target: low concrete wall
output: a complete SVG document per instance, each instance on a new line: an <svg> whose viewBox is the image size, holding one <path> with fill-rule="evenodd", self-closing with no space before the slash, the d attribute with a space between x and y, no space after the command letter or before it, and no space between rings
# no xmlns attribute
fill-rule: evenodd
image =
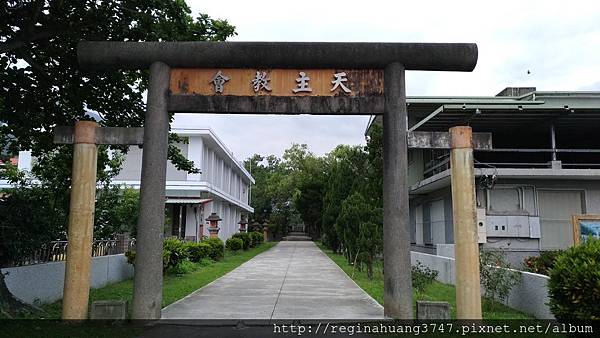
<svg viewBox="0 0 600 338"><path fill-rule="evenodd" d="M438 256L446 257L450 258L454 258L454 244L436 244L436 252Z"/></svg>
<svg viewBox="0 0 600 338"><path fill-rule="evenodd" d="M63 298L63 293L65 266L65 262L51 262L53 263L38 264L34 265L1 269L1 273L8 273L5 279L7 286L11 293L23 301L29 303L39 302L42 303L50 303ZM95 257L92 260L92 265L91 288L99 288L108 284L128 279L133 277L133 267L127 263L127 258L122 254L114 255Z"/></svg>
<svg viewBox="0 0 600 338"><path fill-rule="evenodd" d="M549 302L547 284L549 277L543 275L522 271L518 271L521 275L521 282L512 289L507 301L507 305L513 308L532 315L537 318L542 319L555 319L547 304ZM411 261L413 265L418 261L425 266L438 271L438 275L437 280L443 283L455 285L455 271L454 266L455 262L454 258L440 256L411 251Z"/></svg>

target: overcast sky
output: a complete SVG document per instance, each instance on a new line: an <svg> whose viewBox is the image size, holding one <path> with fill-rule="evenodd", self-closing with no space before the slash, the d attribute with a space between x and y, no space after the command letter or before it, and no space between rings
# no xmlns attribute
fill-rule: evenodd
<svg viewBox="0 0 600 338"><path fill-rule="evenodd" d="M210 1L187 0L194 14L204 13L214 18L225 19L235 26L238 35L230 41L428 42L476 42L479 50L478 63L473 73L431 72L408 72L406 82L408 95L494 95L506 86L535 86L539 90L600 90L600 1L472 1L455 1L312 0L292 1L273 0L251 1L244 0ZM339 144L364 144L364 132L369 117L270 116L210 115L176 115L174 127L211 127L241 161L255 153L280 155L293 143L306 143L313 152L320 155L328 152Z"/></svg>

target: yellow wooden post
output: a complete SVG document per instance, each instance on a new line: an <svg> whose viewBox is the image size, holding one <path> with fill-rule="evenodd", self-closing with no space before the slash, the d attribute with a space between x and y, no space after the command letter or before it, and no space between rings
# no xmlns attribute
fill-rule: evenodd
<svg viewBox="0 0 600 338"><path fill-rule="evenodd" d="M481 306L479 258L479 252L477 234L474 175L474 166L472 142L472 129L466 126L450 127L451 145L451 178L453 213L455 249L455 272L457 319L482 319Z"/></svg>
<svg viewBox="0 0 600 338"><path fill-rule="evenodd" d="M68 231L67 257L65 274L62 319L87 319L91 270L92 243L96 184L97 150L95 138L97 123L89 121L80 121L75 124L74 135L74 148L72 172L72 181Z"/></svg>

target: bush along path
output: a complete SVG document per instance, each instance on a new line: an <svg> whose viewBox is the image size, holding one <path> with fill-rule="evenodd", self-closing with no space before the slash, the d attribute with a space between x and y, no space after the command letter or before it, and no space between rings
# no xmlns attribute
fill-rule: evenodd
<svg viewBox="0 0 600 338"><path fill-rule="evenodd" d="M438 301L445 301L450 303L452 319L456 317L455 289L453 285L444 284L436 281L437 271L428 269L419 263L412 268L413 286L414 292L413 299L417 300ZM373 277L369 278L367 269L357 269L352 266L342 254L335 253L320 243L317 243L321 250L325 253L349 276L366 292L381 304L383 305L383 290L384 286L383 277L383 265L381 261L377 261L373 263ZM483 319L533 319L531 316L506 306L504 304L483 299Z"/></svg>
<svg viewBox="0 0 600 338"><path fill-rule="evenodd" d="M262 243L263 234L259 236L254 235L246 250L241 249L235 250L226 249L224 243L219 239L206 239L199 243L181 241L173 238L166 239L163 246L163 264L164 272L162 308L182 298L226 274L257 255L272 248L277 242ZM102 288L90 290L90 305L93 301L104 300L124 300L131 304L133 293L133 279L128 280L108 285ZM44 312L34 316L36 318L57 319L61 317L61 300L57 302L40 306ZM126 253L129 262L135 264L135 252Z"/></svg>

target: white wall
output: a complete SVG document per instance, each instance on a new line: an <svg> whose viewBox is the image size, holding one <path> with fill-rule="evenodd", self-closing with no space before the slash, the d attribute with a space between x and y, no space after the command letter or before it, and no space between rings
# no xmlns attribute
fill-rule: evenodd
<svg viewBox="0 0 600 338"><path fill-rule="evenodd" d="M55 262L18 267L6 268L1 269L1 273L8 273L5 278L6 284L9 290L15 296L25 302L31 304L35 302L46 303L50 303L63 298L63 294L65 267L65 261L61 262ZM124 254L92 257L91 288L100 288L108 284L118 282L133 277L133 266L127 263L126 258Z"/></svg>
<svg viewBox="0 0 600 338"><path fill-rule="evenodd" d="M203 139L198 136L194 137L189 137L188 149L187 156L188 160L194 161L194 166L202 171L203 167L204 150L204 146ZM202 173L194 174L187 173L187 181L202 181Z"/></svg>
<svg viewBox="0 0 600 338"><path fill-rule="evenodd" d="M539 319L555 319L547 304L549 302L547 284L549 277L543 275L520 271L521 277L521 282L512 289L507 301L507 305L513 308L524 312L530 314ZM455 285L455 262L454 258L445 257L417 252L411 251L411 261L414 266L418 260L423 265L439 272L437 280L443 283Z"/></svg>

